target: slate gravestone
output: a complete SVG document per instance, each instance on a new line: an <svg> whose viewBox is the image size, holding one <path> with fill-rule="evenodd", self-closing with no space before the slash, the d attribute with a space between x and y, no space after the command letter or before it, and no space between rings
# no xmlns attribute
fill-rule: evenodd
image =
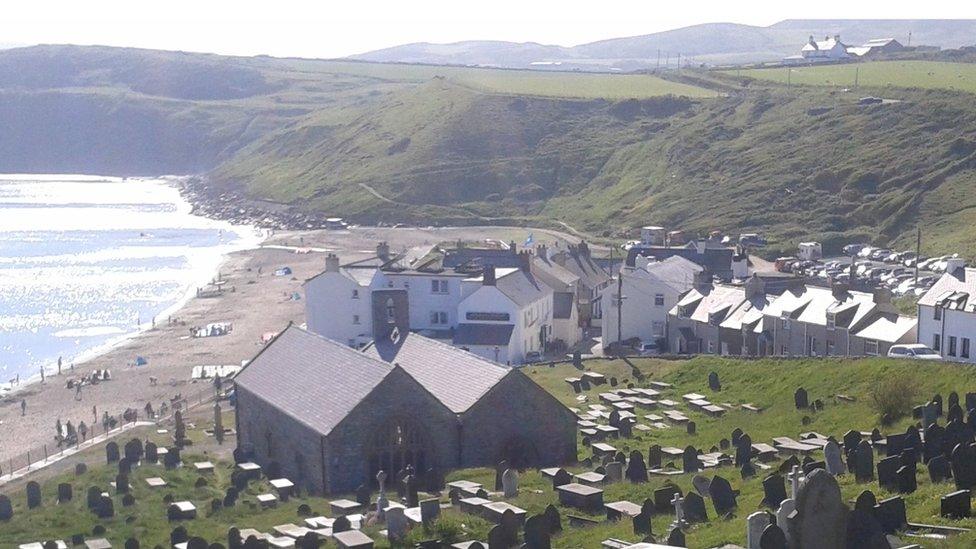
<svg viewBox="0 0 976 549"><path fill-rule="evenodd" d="M348 531L351 529L351 524L349 519L345 516L339 516L333 523L333 533L338 533Z"/></svg>
<svg viewBox="0 0 976 549"><path fill-rule="evenodd" d="M620 422L620 414L619 410L615 409L610 412L608 419L608 422L611 427L619 428Z"/></svg>
<svg viewBox="0 0 976 549"><path fill-rule="evenodd" d="M100 500L102 491L97 487L92 486L87 489L86 494L86 505L89 510L92 510L96 508Z"/></svg>
<svg viewBox="0 0 976 549"><path fill-rule="evenodd" d="M683 510L685 520L690 523L704 522L708 521L707 511L704 499L697 493L693 491L689 491L687 495L683 498L681 505Z"/></svg>
<svg viewBox="0 0 976 549"><path fill-rule="evenodd" d="M519 478L518 477L518 472L512 468L508 468L503 474L502 480L503 488L503 493L505 498L512 498L517 497L519 492L518 485Z"/></svg>
<svg viewBox="0 0 976 549"><path fill-rule="evenodd" d="M712 391L721 391L721 384L717 372L712 371L708 375L708 382L709 386Z"/></svg>
<svg viewBox="0 0 976 549"><path fill-rule="evenodd" d="M189 537L186 528L181 525L173 529L170 535L171 541L171 545L176 545L180 543L185 543L189 541Z"/></svg>
<svg viewBox="0 0 976 549"><path fill-rule="evenodd" d="M742 434L734 444L736 446L735 459L734 463L738 467L740 467L747 463L751 460L752 452L752 442L751 437L747 434Z"/></svg>
<svg viewBox="0 0 976 549"><path fill-rule="evenodd" d="M917 454L914 448L905 448L899 455L902 465L911 466L913 469L917 467Z"/></svg>
<svg viewBox="0 0 976 549"><path fill-rule="evenodd" d="M400 507L392 507L386 510L385 515L388 539L394 544L403 540L406 534L408 526L408 521L404 513L404 509ZM404 478L409 478L409 474Z"/></svg>
<svg viewBox="0 0 976 549"><path fill-rule="evenodd" d="M649 447L647 462L648 460L648 467L651 469L656 469L661 467L662 459L662 453L661 446L656 444Z"/></svg>
<svg viewBox="0 0 976 549"><path fill-rule="evenodd" d="M239 493L238 488L231 486L226 489L224 498L223 499L223 507L231 507L235 506Z"/></svg>
<svg viewBox="0 0 976 549"><path fill-rule="evenodd" d="M684 450L682 457L683 473L693 473L699 471L699 459L697 450L692 446L688 445Z"/></svg>
<svg viewBox="0 0 976 549"><path fill-rule="evenodd" d="M565 470L560 468L553 476L552 481L554 490L559 487L572 482L572 476Z"/></svg>
<svg viewBox="0 0 976 549"><path fill-rule="evenodd" d="M636 536L648 536L652 535L652 513L644 507L641 512L632 518L633 531Z"/></svg>
<svg viewBox="0 0 976 549"><path fill-rule="evenodd" d="M806 390L802 387L797 389L794 394L794 401L796 409L805 409L809 407L808 395Z"/></svg>
<svg viewBox="0 0 976 549"><path fill-rule="evenodd" d="M495 476L494 491L502 491L503 487L502 482L502 477L505 471L509 468L508 463L505 459L496 464L495 471Z"/></svg>
<svg viewBox="0 0 976 549"><path fill-rule="evenodd" d="M525 545L530 549L551 549L549 526L544 515L534 515L526 519L524 526L524 533Z"/></svg>
<svg viewBox="0 0 976 549"><path fill-rule="evenodd" d="M198 537L193 537L188 540L187 545L187 549L207 549L208 545L206 541L202 538Z"/></svg>
<svg viewBox="0 0 976 549"><path fill-rule="evenodd" d="M743 434L742 429L737 427L731 433L730 437L732 446L737 446L740 438Z"/></svg>
<svg viewBox="0 0 976 549"><path fill-rule="evenodd" d="M653 496L655 511L659 513L670 513L673 508L672 503L673 498L675 495L682 496L683 493L680 487L672 483L667 483L660 488L654 491Z"/></svg>
<svg viewBox="0 0 976 549"><path fill-rule="evenodd" d="M939 414L935 403L929 401L922 409L922 425L926 428L933 424L937 424Z"/></svg>
<svg viewBox="0 0 976 549"><path fill-rule="evenodd" d="M709 494L716 512L720 516L725 516L734 512L737 506L736 498L736 494L727 480L717 474L713 477L709 486Z"/></svg>
<svg viewBox="0 0 976 549"><path fill-rule="evenodd" d="M842 443L843 442L845 453L849 454L856 450L856 448L859 443L861 439L861 435L858 431L850 430L844 434Z"/></svg>
<svg viewBox="0 0 976 549"><path fill-rule="evenodd" d="M758 547L761 549L788 549L787 540L783 530L776 524L769 524L764 529L760 538Z"/></svg>
<svg viewBox="0 0 976 549"><path fill-rule="evenodd" d="M723 438L719 440L719 447L721 450L725 450L729 449L731 445L729 439Z"/></svg>
<svg viewBox="0 0 976 549"><path fill-rule="evenodd" d="M940 502L940 515L945 518L955 519L968 518L971 514L971 492L968 490L959 490L941 497Z"/></svg>
<svg viewBox="0 0 976 549"><path fill-rule="evenodd" d="M130 507L135 504L136 501L134 497L130 492L122 496L122 503L124 507ZM219 500L214 500L218 503L220 503Z"/></svg>
<svg viewBox="0 0 976 549"><path fill-rule="evenodd" d="M129 538L125 541L124 548L127 549L140 549L140 545L138 540L134 538Z"/></svg>
<svg viewBox="0 0 976 549"><path fill-rule="evenodd" d="M777 473L772 473L762 481L764 496L762 503L767 506L774 509L778 508L781 502L787 497L785 485L785 480L783 476Z"/></svg>
<svg viewBox="0 0 976 549"><path fill-rule="evenodd" d="M86 464L82 462L83 463L77 463L75 466L75 475L78 476L84 475L87 471L87 466Z"/></svg>
<svg viewBox="0 0 976 549"><path fill-rule="evenodd" d="M931 398L931 403L935 405L936 412L937 416L941 417L944 412L943 403L943 399L941 394L936 394Z"/></svg>
<svg viewBox="0 0 976 549"><path fill-rule="evenodd" d="M779 465L778 470L782 474L787 474L791 472L795 466L800 466L800 461L795 455L791 455Z"/></svg>
<svg viewBox="0 0 976 549"><path fill-rule="evenodd" d="M158 455L157 451L158 449L156 444L150 441L147 441L144 448L145 459L147 463L154 464L158 463Z"/></svg>
<svg viewBox="0 0 976 549"><path fill-rule="evenodd" d="M834 441L830 440L824 447L825 460L826 470L830 473L836 476L844 474L846 472L846 468L844 464L842 452L840 446Z"/></svg>
<svg viewBox="0 0 976 549"><path fill-rule="evenodd" d="M873 449L868 441L863 440L858 444L855 459L855 477L858 482L868 482L874 479L874 460ZM792 533L789 537L792 539Z"/></svg>
<svg viewBox="0 0 976 549"><path fill-rule="evenodd" d="M120 457L118 444L111 440L105 447L107 464L110 464L119 461Z"/></svg>
<svg viewBox="0 0 976 549"><path fill-rule="evenodd" d="M619 482L623 479L623 463L618 461L608 462L605 468L605 482L609 484Z"/></svg>
<svg viewBox="0 0 976 549"><path fill-rule="evenodd" d="M118 462L118 470L120 474L127 475L131 473L132 463L127 457L122 457Z"/></svg>
<svg viewBox="0 0 976 549"><path fill-rule="evenodd" d="M143 444L141 440L137 438L134 438L125 444L124 451L125 458L132 464L137 463L141 460L144 450Z"/></svg>
<svg viewBox="0 0 976 549"><path fill-rule="evenodd" d="M923 459L926 463L936 456L945 454L945 450L943 446L944 430L942 427L934 423L927 425L924 431L924 440Z"/></svg>
<svg viewBox="0 0 976 549"><path fill-rule="evenodd" d="M693 421L688 421L686 424L686 430L687 434L693 435L696 434L696 429L697 427L695 422Z"/></svg>
<svg viewBox="0 0 976 549"><path fill-rule="evenodd" d="M754 466L751 462L747 462L741 466L740 471L740 475L742 479L746 479L751 478L756 475L756 470Z"/></svg>
<svg viewBox="0 0 976 549"><path fill-rule="evenodd" d="M631 438L633 435L633 428L635 421L630 418L622 419L618 424L619 436L626 438Z"/></svg>
<svg viewBox="0 0 976 549"><path fill-rule="evenodd" d="M788 525L790 545L800 547L845 548L848 510L844 504L839 486L835 478L825 471L819 469L812 472L799 487L794 498L796 508Z"/></svg>
<svg viewBox="0 0 976 549"><path fill-rule="evenodd" d="M945 482L951 474L948 461L944 455L940 455L930 460L927 464L930 481L933 483L938 483Z"/></svg>
<svg viewBox="0 0 976 549"><path fill-rule="evenodd" d="M892 456L880 460L877 465L877 478L880 486L889 490L895 490L897 485L897 471L901 465L900 457L896 456Z"/></svg>
<svg viewBox="0 0 976 549"><path fill-rule="evenodd" d="M422 523L429 526L435 520L440 516L440 501L436 498L429 498L419 502L420 506L421 518Z"/></svg>
<svg viewBox="0 0 976 549"><path fill-rule="evenodd" d="M957 421L961 423L965 420L964 412L961 407L957 404L953 405L950 405L946 416L946 422Z"/></svg>
<svg viewBox="0 0 976 549"><path fill-rule="evenodd" d="M686 538L684 532L679 528L676 527L671 529L668 536L666 541L668 546L675 547L686 547Z"/></svg>
<svg viewBox="0 0 976 549"><path fill-rule="evenodd" d="M12 504L8 496L0 494L0 521L10 521L13 517L13 511Z"/></svg>
<svg viewBox="0 0 976 549"><path fill-rule="evenodd" d="M101 496L99 503L95 511L97 516L102 519L114 517L114 501L108 496Z"/></svg>
<svg viewBox="0 0 976 549"><path fill-rule="evenodd" d="M695 491L700 495L704 497L708 497L708 488L710 484L710 479L704 476L700 475L695 475L692 479L692 484Z"/></svg>
<svg viewBox="0 0 976 549"><path fill-rule="evenodd" d="M770 515L764 511L760 511L750 514L746 519L746 528L747 532L746 545L747 549L758 549L760 545L760 541L765 528L769 526L772 522Z"/></svg>
<svg viewBox="0 0 976 549"><path fill-rule="evenodd" d="M72 500L73 494L73 489L71 484L67 483L59 483L57 487L57 498L59 504L69 502Z"/></svg>
<svg viewBox="0 0 976 549"><path fill-rule="evenodd" d="M913 493L917 488L916 471L914 467L903 465L896 471L896 488L899 493L908 494Z"/></svg>
<svg viewBox="0 0 976 549"><path fill-rule="evenodd" d="M402 481L404 494L405 503L408 508L417 507L419 503L418 491L416 479L413 475L407 474ZM516 485L516 492L517 490L517 483Z"/></svg>
<svg viewBox="0 0 976 549"><path fill-rule="evenodd" d="M561 517L557 508L553 505L549 504L544 511L550 534L562 531Z"/></svg>
<svg viewBox="0 0 976 549"><path fill-rule="evenodd" d="M888 534L893 534L907 525L907 516L904 501L900 496L897 496L880 501L875 508L876 516L884 532Z"/></svg>
<svg viewBox="0 0 976 549"><path fill-rule="evenodd" d="M42 502L40 485L34 481L29 481L26 486L26 497L28 509L33 509L41 506L41 500Z"/></svg>
<svg viewBox="0 0 976 549"><path fill-rule="evenodd" d="M118 474L116 477L116 494L124 494L129 492L129 483L128 476L124 474Z"/></svg>
<svg viewBox="0 0 976 549"><path fill-rule="evenodd" d="M499 524L502 528L504 538L509 546L517 545L520 523L513 510L507 508L502 514L501 519Z"/></svg>
<svg viewBox="0 0 976 549"><path fill-rule="evenodd" d="M951 467L952 473L957 489L962 490L970 490L976 487L976 453L970 445L966 444L959 444L952 450L951 459Z"/></svg>
<svg viewBox="0 0 976 549"><path fill-rule="evenodd" d="M648 481L648 474L645 462L642 454L637 450L633 450L630 454L626 474L627 479L634 483L642 483Z"/></svg>
<svg viewBox="0 0 976 549"><path fill-rule="evenodd" d="M862 549L892 549L877 518L873 507L857 506L848 514L847 543L847 547Z"/></svg>
<svg viewBox="0 0 976 549"><path fill-rule="evenodd" d="M174 469L180 466L181 460L180 449L175 446L168 449L167 453L164 456L164 465L166 469ZM269 478L276 478L278 477L269 476Z"/></svg>

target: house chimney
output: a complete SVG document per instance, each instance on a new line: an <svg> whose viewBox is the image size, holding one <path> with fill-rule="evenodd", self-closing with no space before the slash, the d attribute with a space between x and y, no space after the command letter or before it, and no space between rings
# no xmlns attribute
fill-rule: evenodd
<svg viewBox="0 0 976 549"><path fill-rule="evenodd" d="M850 284L832 280L831 281L831 292L834 298L838 300L843 299L850 290Z"/></svg>
<svg viewBox="0 0 976 549"><path fill-rule="evenodd" d="M495 267L492 265L486 265L483 270L483 286L496 286L496 280Z"/></svg>
<svg viewBox="0 0 976 549"><path fill-rule="evenodd" d="M526 274L530 273L532 257L530 252L526 250L518 252L518 264L520 269Z"/></svg>
<svg viewBox="0 0 976 549"><path fill-rule="evenodd" d="M744 286L745 295L746 299L751 299L754 297L765 294L765 282L754 273L745 283Z"/></svg>
<svg viewBox="0 0 976 549"><path fill-rule="evenodd" d="M892 295L891 296L891 291L887 288L882 287L874 290L873 293L873 299L874 303L879 304L890 304Z"/></svg>
<svg viewBox="0 0 976 549"><path fill-rule="evenodd" d="M697 239L695 242L695 246L696 250L699 255L703 255L706 253L707 245L706 241L702 239Z"/></svg>
<svg viewBox="0 0 976 549"><path fill-rule="evenodd" d="M384 241L377 244L376 249L376 253L377 257L384 261L388 260L390 256L390 251L389 246L387 242Z"/></svg>
<svg viewBox="0 0 976 549"><path fill-rule="evenodd" d="M509 249L514 256L517 252L517 245L514 239L509 244Z"/></svg>
<svg viewBox="0 0 976 549"><path fill-rule="evenodd" d="M585 241L581 241L578 246L579 255L583 257L588 259L590 256L590 251L588 245Z"/></svg>
<svg viewBox="0 0 976 549"><path fill-rule="evenodd" d="M811 45L815 45L815 40L814 35L810 35L809 38L809 42Z"/></svg>
<svg viewBox="0 0 976 549"><path fill-rule="evenodd" d="M550 260L549 259L547 246L545 244L541 244L536 247L536 256L546 261Z"/></svg>
<svg viewBox="0 0 976 549"><path fill-rule="evenodd" d="M339 272L340 265L339 261L339 257L334 253L330 253L326 256L325 265L325 272Z"/></svg>
<svg viewBox="0 0 976 549"><path fill-rule="evenodd" d="M946 267L945 272L951 275L957 270L966 266L966 263L964 259L959 257L953 257L946 260Z"/></svg>
<svg viewBox="0 0 976 549"><path fill-rule="evenodd" d="M712 282L712 274L706 269L704 269L694 274L693 283L693 287L701 293L704 293L710 286Z"/></svg>
<svg viewBox="0 0 976 549"><path fill-rule="evenodd" d="M835 34L834 36L834 40L839 43L840 41L840 36L839 34Z"/></svg>

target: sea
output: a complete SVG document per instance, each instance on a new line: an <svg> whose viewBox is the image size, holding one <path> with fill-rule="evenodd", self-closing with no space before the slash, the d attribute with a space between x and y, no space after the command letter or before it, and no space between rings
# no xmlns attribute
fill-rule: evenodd
<svg viewBox="0 0 976 549"><path fill-rule="evenodd" d="M94 356L152 326L153 319L161 323L215 276L226 253L258 246L265 235L257 229L191 215L191 206L178 193L178 177L122 178L80 175L0 175L0 393L14 389L18 375L20 386L40 377L41 370L56 372L59 357L64 368Z"/></svg>

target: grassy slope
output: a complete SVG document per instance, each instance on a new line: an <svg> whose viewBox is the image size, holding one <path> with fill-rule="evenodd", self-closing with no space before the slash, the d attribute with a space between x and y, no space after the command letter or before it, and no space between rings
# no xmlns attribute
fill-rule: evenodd
<svg viewBox="0 0 976 549"><path fill-rule="evenodd" d="M800 432L811 431L839 437L850 428L869 430L877 426L877 418L868 403L869 389L882 377L898 375L910 376L918 388L918 403L937 392L946 397L953 389L961 394L976 387L976 371L959 366L883 360L778 360L744 361L704 356L688 361L635 360L631 362L650 379L675 383L674 396L699 391L717 403L753 403L766 408L760 415L735 409L722 418L710 418L694 411L687 414L697 422L698 434L689 437L682 427L639 434L633 439L612 442L620 449L646 449L652 444L709 448L740 426L758 443L779 435L797 438ZM120 544L128 536L137 536L146 544L166 544L173 525L165 520L165 494L195 502L201 516L187 526L190 534L203 536L211 541L223 540L229 526L251 526L267 532L277 524L301 522L295 509L304 502L316 513L328 514L325 498L300 497L267 512L253 507L254 496L270 490L265 482L253 484L235 508L209 513L209 502L229 484L230 465L221 461L208 487L193 488L197 475L188 468L170 472L151 466L136 469L130 479L138 506L124 509L116 496L116 518L100 522L84 509L84 490L93 485L108 487L115 467L97 466L80 479L69 473L43 482L44 508L27 512L22 492L10 494L15 506L15 519L0 528L0 545L86 532L99 522L107 528L109 540ZM711 503L706 503L712 520L688 531L689 548L708 547L745 542L745 517L760 506L762 476L744 482L733 468L705 473L720 474L741 490L738 513L731 520L716 519ZM924 466L919 466L919 490L906 497L910 521L976 527L976 518L950 522L938 517L938 497L953 490L952 484L930 485ZM555 548L597 547L607 537L635 540L628 521L585 529L568 529L552 541ZM415 528L410 537L415 541L436 536L455 541L476 538L485 540L489 523L450 511L437 526L437 535ZM513 503L535 514L557 500L548 481L532 470L520 477L520 494ZM553 368L537 367L526 372L569 406L581 406L563 378L579 374L570 365ZM620 483L605 487L605 502L627 499L639 503L665 482L656 476L644 486ZM631 366L622 361L589 361L586 368L616 377L625 384L633 381ZM803 385L812 399L824 399L826 408L820 413L796 411L791 403L794 389ZM864 489L871 489L880 498L895 495L879 489L876 484L856 485L849 474L840 479L845 498L853 499ZM453 471L448 480L466 479L492 485L494 472L489 469ZM73 482L76 500L62 507L52 504L58 482ZM150 476L164 476L171 486L161 490L150 490L143 481ZM719 373L723 388L719 394L708 391L706 379L711 370ZM976 534L966 534L943 546L966 547L976 542ZM658 534L665 532L671 516L655 516L652 529ZM691 474L670 478L686 492L691 489ZM192 448L183 454L186 463L215 457L194 454ZM603 387L587 392L588 402L596 402ZM837 392L856 397L855 403L835 400ZM902 420L888 431L903 431L909 420ZM200 442L200 430L189 430L190 436ZM580 514L572 509L561 509L565 521L566 514ZM380 541L376 527L367 531ZM810 416L810 424L802 425L802 416ZM147 435L163 443L164 435ZM581 445L580 457L588 455ZM377 547L388 547L384 540Z"/></svg>
<svg viewBox="0 0 976 549"><path fill-rule="evenodd" d="M788 79L794 84L799 85L826 86L848 88L854 88L855 78L860 86L869 88L898 87L957 90L976 94L976 64L926 61L875 61L877 62L823 66L746 70L739 73L743 76L785 84Z"/></svg>

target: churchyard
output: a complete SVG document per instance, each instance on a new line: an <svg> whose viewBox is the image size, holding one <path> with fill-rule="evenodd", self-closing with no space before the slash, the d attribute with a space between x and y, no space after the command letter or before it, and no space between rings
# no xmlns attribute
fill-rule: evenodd
<svg viewBox="0 0 976 549"><path fill-rule="evenodd" d="M9 511L0 500L0 547L57 539L71 546L72 536L80 534L94 548L104 538L114 547L125 547L126 539L138 539L141 547L170 547L196 537L188 547L233 547L228 530L274 538L267 546L302 546L301 536L321 537L322 547L355 546L359 531L377 547L391 547L390 536L409 546L436 539L446 548L476 540L488 546L509 546L513 540L535 547L626 547L645 538L648 529L658 543L666 544L679 507L684 519L683 537L687 547L747 546L747 524L759 535L769 519L756 511L778 511L778 499L792 495L790 473L811 478L798 499L801 534L823 536L847 523L859 525L864 547L903 516L907 523L970 529L976 520L941 515L968 510L968 492L942 502L941 497L976 484L976 454L963 450L949 459L940 456L953 439L971 439L964 407L975 402L976 371L956 366L885 360L741 360L703 357L680 361L648 359L587 361L580 364L534 365L525 372L580 415L579 464L544 470L507 471L505 467L450 471L440 492L429 494L401 473L390 472L385 482L385 520L376 520L377 488L322 498L293 493L272 468L252 468L244 455L229 455L236 442L231 433L221 447L204 431L212 426L212 413L189 417L179 461L158 456L155 464L147 453L153 445L175 451L173 425L164 434L150 430L118 440L118 456L104 444L89 451L91 466L39 478L39 506L36 491L22 483L0 488L11 503ZM883 426L871 399L873 388L889 380L908 381L900 388L914 393L913 405L929 404ZM964 530L937 541L898 534L901 541L932 547L968 547L976 544L976 534ZM911 426L936 418L942 429L929 429L930 447L905 434ZM903 525L899 529L941 534L947 531ZM818 469L840 470L846 471L835 478ZM953 472L955 477L932 482L930 475L945 476ZM870 489L879 508L861 493ZM770 527L767 543L778 533ZM133 459L125 460L127 442ZM841 504L854 511L842 514Z"/></svg>

